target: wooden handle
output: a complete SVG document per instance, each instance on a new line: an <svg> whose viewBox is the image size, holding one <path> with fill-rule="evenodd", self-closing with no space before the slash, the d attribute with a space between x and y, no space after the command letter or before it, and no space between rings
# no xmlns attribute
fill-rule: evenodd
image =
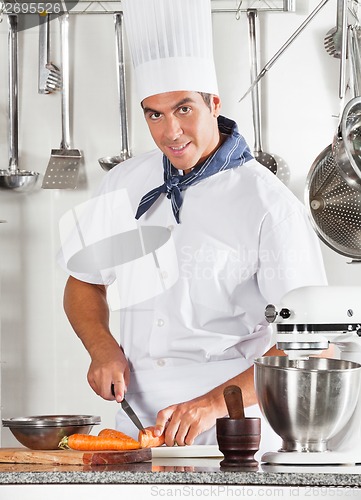
<svg viewBox="0 0 361 500"><path fill-rule="evenodd" d="M228 412L230 418L235 419L245 419L242 392L239 386L234 385L230 385L225 388L223 392L224 397L226 404Z"/></svg>

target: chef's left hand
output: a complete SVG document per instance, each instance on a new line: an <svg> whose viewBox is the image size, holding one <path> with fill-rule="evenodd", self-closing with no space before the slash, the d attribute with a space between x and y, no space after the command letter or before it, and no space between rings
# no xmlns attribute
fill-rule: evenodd
<svg viewBox="0 0 361 500"><path fill-rule="evenodd" d="M160 436L164 432L166 446L173 446L176 444L180 446L191 445L197 436L213 427L216 423L216 419L223 417L228 413L223 394L224 389L229 385L237 385L242 388L243 402L245 407L251 406L257 402L254 386L254 371L252 366L246 370L220 385L203 395L188 401L173 405L159 411L157 415L156 424L153 434ZM273 355L280 352L273 346L265 355Z"/></svg>
<svg viewBox="0 0 361 500"><path fill-rule="evenodd" d="M206 395L186 402L178 404L172 405L158 412L154 434L161 435L164 431L165 437L165 444L168 446L173 446L176 444L180 446L189 445L193 444L196 437L203 432L209 429L213 426L218 415L212 402L210 397Z"/></svg>

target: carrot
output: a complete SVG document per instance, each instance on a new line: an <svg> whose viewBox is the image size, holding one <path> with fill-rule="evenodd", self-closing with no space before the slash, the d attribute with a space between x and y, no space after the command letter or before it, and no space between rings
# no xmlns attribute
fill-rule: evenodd
<svg viewBox="0 0 361 500"><path fill-rule="evenodd" d="M97 436L85 434L74 434L69 436L65 436L60 442L58 446L63 449L69 449L84 451L130 450L139 449L141 444L131 438L125 439Z"/></svg>
<svg viewBox="0 0 361 500"><path fill-rule="evenodd" d="M113 429L106 428L106 429L101 430L98 435L100 437L107 438L111 438L129 441L129 442L133 441L134 445L138 445L138 447L140 446L139 442L135 440L126 434L120 431Z"/></svg>
<svg viewBox="0 0 361 500"><path fill-rule="evenodd" d="M144 432L142 431L139 432L138 439L140 443L140 447L142 448L146 448L157 447L162 446L165 442L165 438L163 433L161 436L154 436L153 431L155 427L149 427L144 429Z"/></svg>

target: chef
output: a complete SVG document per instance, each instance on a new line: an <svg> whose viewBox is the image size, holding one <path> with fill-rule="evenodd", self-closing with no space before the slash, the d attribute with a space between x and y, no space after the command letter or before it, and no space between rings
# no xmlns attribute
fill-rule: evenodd
<svg viewBox="0 0 361 500"><path fill-rule="evenodd" d="M99 269L84 270L79 259L79 268L65 264L70 275L65 288L64 307L71 324L90 355L89 384L98 396L112 401L111 384L118 402L125 396L145 426L156 425L158 435L164 432L167 445L216 444L215 420L228 414L222 392L229 383L241 386L247 416L259 415L253 380L253 361L257 356L281 354L273 345L270 331L264 320L265 305L278 300L291 289L302 286L327 284L317 237L311 227L303 205L277 177L254 159L235 122L222 115L213 55L210 0L123 0L122 7L138 96L146 121L157 148L121 163L106 174L87 214L89 238L84 224L82 241L91 246L93 255L101 250L100 240L116 245L114 234L127 235L126 248L134 250L133 259L125 258L118 239L111 264L98 259ZM109 292L115 285L118 295L120 332L111 332L109 325ZM138 430L120 409L116 416L116 428L135 437ZM144 236L152 234L141 256L130 235L139 228ZM261 447L269 449L280 442L264 422ZM92 244L96 233L104 235Z"/></svg>

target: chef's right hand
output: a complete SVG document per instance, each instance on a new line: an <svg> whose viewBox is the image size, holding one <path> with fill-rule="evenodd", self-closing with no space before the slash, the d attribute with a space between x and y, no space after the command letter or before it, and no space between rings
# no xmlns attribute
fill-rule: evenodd
<svg viewBox="0 0 361 500"><path fill-rule="evenodd" d="M122 401L126 392L130 377L130 374L128 362L121 347L110 343L105 346L99 346L92 358L87 377L89 384L96 394L107 400L112 400L116 399L119 403ZM113 383L114 389L114 396L111 389Z"/></svg>

